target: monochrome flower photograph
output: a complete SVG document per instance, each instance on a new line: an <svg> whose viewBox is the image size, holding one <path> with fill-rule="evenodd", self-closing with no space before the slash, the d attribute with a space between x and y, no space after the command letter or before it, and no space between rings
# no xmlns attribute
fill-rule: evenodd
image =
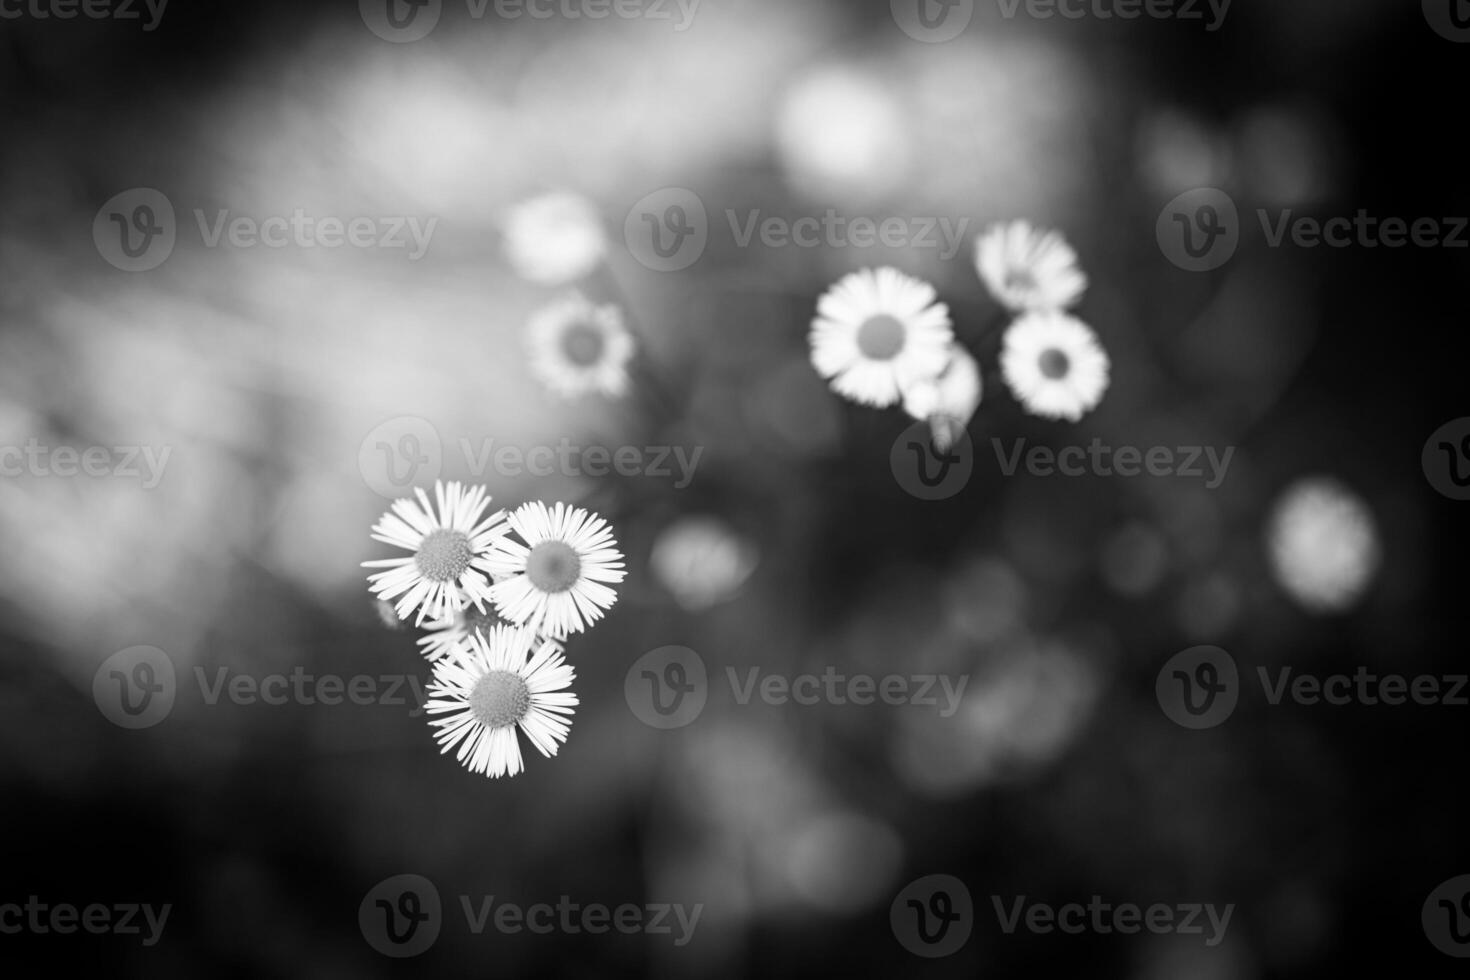
<svg viewBox="0 0 1470 980"><path fill-rule="evenodd" d="M802 979L828 977L1281 980L1463 977L1470 954L1470 854L1457 784L1470 716L1470 652L1460 640L1459 523L1470 508L1470 408L1458 345L1470 251L1470 190L1454 110L1470 64L1470 0L332 0L328 3L0 0L0 794L0 976Z"/></svg>

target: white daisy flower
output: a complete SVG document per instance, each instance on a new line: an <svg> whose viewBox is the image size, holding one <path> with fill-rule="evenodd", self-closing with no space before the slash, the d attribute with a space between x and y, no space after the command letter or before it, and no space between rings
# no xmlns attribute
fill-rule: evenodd
<svg viewBox="0 0 1470 980"><path fill-rule="evenodd" d="M1090 327L1075 318L1059 312L1033 312L1017 319L1005 332L1000 360L1006 383L1028 412L1044 418L1077 421L1100 403L1110 384L1110 359Z"/></svg>
<svg viewBox="0 0 1470 980"><path fill-rule="evenodd" d="M1382 550L1378 529L1372 511L1359 495L1334 478L1315 477L1294 482L1274 504L1267 526L1266 539L1272 570L1277 581L1303 608L1319 613L1342 611L1354 605L1369 587L1381 564Z"/></svg>
<svg viewBox="0 0 1470 980"><path fill-rule="evenodd" d="M475 633L435 666L429 692L433 697L424 707L429 715L447 715L429 720L443 753L458 745L456 758L471 771L494 777L517 775L524 768L517 728L546 757L554 756L567 737L578 696L566 691L575 679L575 669L565 662L560 645L537 639L530 631L497 625L485 633Z"/></svg>
<svg viewBox="0 0 1470 980"><path fill-rule="evenodd" d="M517 274L530 281L547 285L561 285L585 277L595 269L606 253L606 236L598 212L589 200L573 193L555 192L536 197L519 204L507 215L504 225L504 244L507 257Z"/></svg>
<svg viewBox="0 0 1470 980"><path fill-rule="evenodd" d="M494 627L509 624L497 614L492 604L483 609L478 609L472 605L463 606L451 618L429 624L427 633L416 641L425 657L431 662L437 661L468 640L471 635L478 633L485 634Z"/></svg>
<svg viewBox="0 0 1470 980"><path fill-rule="evenodd" d="M930 421L935 449L946 452L972 419L981 401L983 388L978 362L964 348L957 344L952 347L951 359L939 376L921 381L904 389L903 408L912 418Z"/></svg>
<svg viewBox="0 0 1470 980"><path fill-rule="evenodd" d="M947 305L937 302L934 287L887 266L876 270L863 270L844 277L821 297L810 334L812 363L822 377L829 379L834 391L861 404L884 408L899 402L903 389L938 375L946 366L953 337Z"/></svg>
<svg viewBox="0 0 1470 980"><path fill-rule="evenodd" d="M1034 310L1062 310L1076 303L1088 287L1088 279L1080 269L1076 252L1059 232L1034 228L1027 220L991 225L976 241L975 261L978 272L991 294L1006 307L1018 312Z"/></svg>
<svg viewBox="0 0 1470 980"><path fill-rule="evenodd" d="M634 353L634 338L626 328L621 310L615 305L596 306L580 295L574 295L543 307L532 316L528 325L529 366L533 374L550 389L566 398L594 394L614 397L622 395L628 387L627 366Z"/></svg>
<svg viewBox="0 0 1470 980"><path fill-rule="evenodd" d="M584 510L557 503L551 509L539 501L527 503L508 516L510 526L525 543L514 541L508 536L498 540L487 562L495 576L508 576L490 589L490 596L502 617L552 638L562 639L572 632L581 632L617 600L616 592L605 583L621 583L626 573L608 522Z"/></svg>
<svg viewBox="0 0 1470 980"><path fill-rule="evenodd" d="M483 486L466 491L458 482L435 483L436 510L422 488L415 488L416 500L407 497L396 500L373 528L372 539L413 552L411 556L363 562L363 566L387 569L369 576L370 588L379 599L396 600L395 609L401 619L417 608L416 626L426 619L447 620L468 603L482 607L490 589L488 554L493 544L506 533L503 510L480 520L491 499Z"/></svg>

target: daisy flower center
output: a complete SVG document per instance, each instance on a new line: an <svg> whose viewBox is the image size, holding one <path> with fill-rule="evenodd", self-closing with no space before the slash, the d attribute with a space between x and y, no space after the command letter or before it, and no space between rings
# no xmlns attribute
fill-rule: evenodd
<svg viewBox="0 0 1470 980"><path fill-rule="evenodd" d="M500 618L492 611L481 611L472 605L468 605L460 611L460 626L466 633L473 633L477 631L485 631L501 623Z"/></svg>
<svg viewBox="0 0 1470 980"><path fill-rule="evenodd" d="M1070 359L1066 353L1052 347L1042 352L1039 358L1039 368L1043 376L1051 380L1059 380L1064 378L1068 375L1070 368Z"/></svg>
<svg viewBox="0 0 1470 980"><path fill-rule="evenodd" d="M563 333L561 345L564 356L573 364L579 367L588 367L598 363L607 344L602 331L586 323L576 323L569 326Z"/></svg>
<svg viewBox="0 0 1470 980"><path fill-rule="evenodd" d="M573 548L564 542L552 540L543 542L534 546L528 556L526 573L532 584L540 591L550 593L559 593L570 589L578 580L581 568L581 560Z"/></svg>
<svg viewBox="0 0 1470 980"><path fill-rule="evenodd" d="M867 319L858 330L856 342L862 354L868 359L882 361L892 360L905 347L906 331L902 321L889 314L878 314Z"/></svg>
<svg viewBox="0 0 1470 980"><path fill-rule="evenodd" d="M487 728L498 729L513 726L525 717L530 707L530 692L523 678L509 671L497 670L487 673L477 681L468 698L468 702L474 718Z"/></svg>
<svg viewBox="0 0 1470 980"><path fill-rule="evenodd" d="M467 535L460 531L447 529L437 529L424 536L415 556L415 562L422 575L429 580L441 582L456 581L469 567L473 552Z"/></svg>
<svg viewBox="0 0 1470 980"><path fill-rule="evenodd" d="M1005 282L1006 289L1014 291L1027 292L1036 290L1038 285L1036 278L1029 269L1021 268L1009 269L1006 275Z"/></svg>

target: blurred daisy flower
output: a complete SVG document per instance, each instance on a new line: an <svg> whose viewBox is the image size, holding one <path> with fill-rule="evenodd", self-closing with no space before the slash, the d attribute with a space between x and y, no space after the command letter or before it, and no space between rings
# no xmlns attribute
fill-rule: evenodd
<svg viewBox="0 0 1470 980"><path fill-rule="evenodd" d="M694 611L706 609L733 597L753 572L758 560L757 548L722 521L712 517L695 516L678 519L660 534L650 554L650 569L683 609Z"/></svg>
<svg viewBox="0 0 1470 980"><path fill-rule="evenodd" d="M575 679L575 670L565 661L559 644L538 640L528 631L497 625L484 634L477 633L436 664L428 691L434 697L424 705L429 715L445 715L431 720L443 753L457 746L456 759L471 771L493 777L517 775L524 768L517 729L546 757L554 756L567 737L577 696L566 691Z"/></svg>
<svg viewBox="0 0 1470 980"><path fill-rule="evenodd" d="M1354 605L1375 575L1381 559L1379 536L1371 511L1362 499L1339 481L1328 478L1301 479L1287 488L1274 505L1267 527L1267 544L1274 575L1281 586L1304 608L1317 612L1339 611Z"/></svg>
<svg viewBox="0 0 1470 980"><path fill-rule="evenodd" d="M906 388L903 393L903 408L914 419L930 421L934 447L941 452L946 452L973 418L982 398L982 381L978 363L964 348L957 344L952 347L949 363L937 377L920 381Z"/></svg>
<svg viewBox="0 0 1470 980"><path fill-rule="evenodd" d="M1032 312L1017 319L1005 332L1000 360L1005 380L1015 396L1031 414L1050 419L1064 419L1075 422L1100 403L1110 384L1110 360L1091 328L1079 320L1060 312Z"/></svg>
<svg viewBox="0 0 1470 980"><path fill-rule="evenodd" d="M566 192L555 192L539 196L521 203L511 210L504 223L504 245L507 258L518 275L530 281L546 285L561 285L588 276L603 259L607 248L606 236L598 213L592 203L582 196Z"/></svg>
<svg viewBox="0 0 1470 980"><path fill-rule="evenodd" d="M430 624L428 633L416 641L425 657L432 662L439 660L476 633L487 634L490 629L507 624L496 612L492 605L482 610L469 605L458 610L452 618Z"/></svg>
<svg viewBox="0 0 1470 980"><path fill-rule="evenodd" d="M607 583L620 583L626 574L617 544L606 521L592 513L558 503L551 508L536 500L520 507L509 516L509 524L525 544L504 536L498 540L487 564L496 577L507 576L491 588L490 593L501 617L559 640L572 632L582 632L616 601L617 594Z"/></svg>
<svg viewBox="0 0 1470 980"><path fill-rule="evenodd" d="M469 602L481 607L490 594L488 554L492 545L505 534L504 512L498 510L482 520L481 515L491 501L484 486L465 491L458 482L435 483L436 509L422 488L414 488L418 499L402 498L395 501L373 529L372 539L412 552L411 556L363 562L363 566L387 569L369 576L370 589L379 599L396 600L395 610L402 619L417 609L416 625L427 619L447 620Z"/></svg>
<svg viewBox="0 0 1470 980"><path fill-rule="evenodd" d="M625 325L621 311L614 305L597 306L579 295L569 297L544 307L532 316L527 329L527 338L530 351L529 365L533 374L552 391L566 397L596 394L613 397L623 394L628 386L627 366L634 353L634 340Z"/></svg>
<svg viewBox="0 0 1470 980"><path fill-rule="evenodd" d="M863 270L844 277L821 297L809 337L813 365L837 393L861 404L884 408L896 404L906 388L937 376L948 362L953 335L947 306L937 302L933 286L886 266L877 270Z"/></svg>
<svg viewBox="0 0 1470 980"><path fill-rule="evenodd" d="M790 184L801 192L818 198L867 199L906 183L915 160L914 136L909 125L912 115L890 85L864 68L836 65L817 68L795 82L782 96L776 119L776 149Z"/></svg>
<svg viewBox="0 0 1470 980"><path fill-rule="evenodd" d="M976 241L975 260L978 273L993 296L1006 307L1017 312L1037 310L1062 310L1075 304L1086 290L1088 283L1087 276L1079 269L1077 253L1058 232L1034 228L1027 220L992 225Z"/></svg>
<svg viewBox="0 0 1470 980"><path fill-rule="evenodd" d="M373 599L373 608L383 626L391 630L399 630L403 628L403 622L399 617L392 603L382 599Z"/></svg>

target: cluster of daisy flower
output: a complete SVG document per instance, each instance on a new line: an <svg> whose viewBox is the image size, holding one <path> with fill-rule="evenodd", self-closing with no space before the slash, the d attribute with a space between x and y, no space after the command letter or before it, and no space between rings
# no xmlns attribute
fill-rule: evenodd
<svg viewBox="0 0 1470 980"><path fill-rule="evenodd" d="M893 268L852 272L821 296L809 336L812 364L838 394L858 403L880 408L899 405L915 419L930 421L936 448L946 450L966 427L981 403L983 383L978 363L955 338L949 311L932 286ZM1073 249L1060 234L1017 221L990 227L977 239L974 258L978 275L990 293L1014 318L1003 335L1000 366L1007 385L1028 412L1044 418L1076 421L1100 403L1109 385L1110 360L1091 328L1065 311L1077 303L1089 284Z"/></svg>
<svg viewBox="0 0 1470 980"><path fill-rule="evenodd" d="M545 756L552 756L566 739L577 697L568 691L576 675L564 657L566 639L595 623L618 598L612 586L624 580L623 557L607 521L582 509L530 501L507 515L502 509L485 516L491 500L485 489L436 482L433 502L422 488L394 502L372 530L372 538L410 554L363 563L379 570L368 576L370 590L398 619L429 628L417 645L434 668L427 710L443 753L457 747L457 759L472 771L495 777L520 773L523 765L517 729Z"/></svg>

